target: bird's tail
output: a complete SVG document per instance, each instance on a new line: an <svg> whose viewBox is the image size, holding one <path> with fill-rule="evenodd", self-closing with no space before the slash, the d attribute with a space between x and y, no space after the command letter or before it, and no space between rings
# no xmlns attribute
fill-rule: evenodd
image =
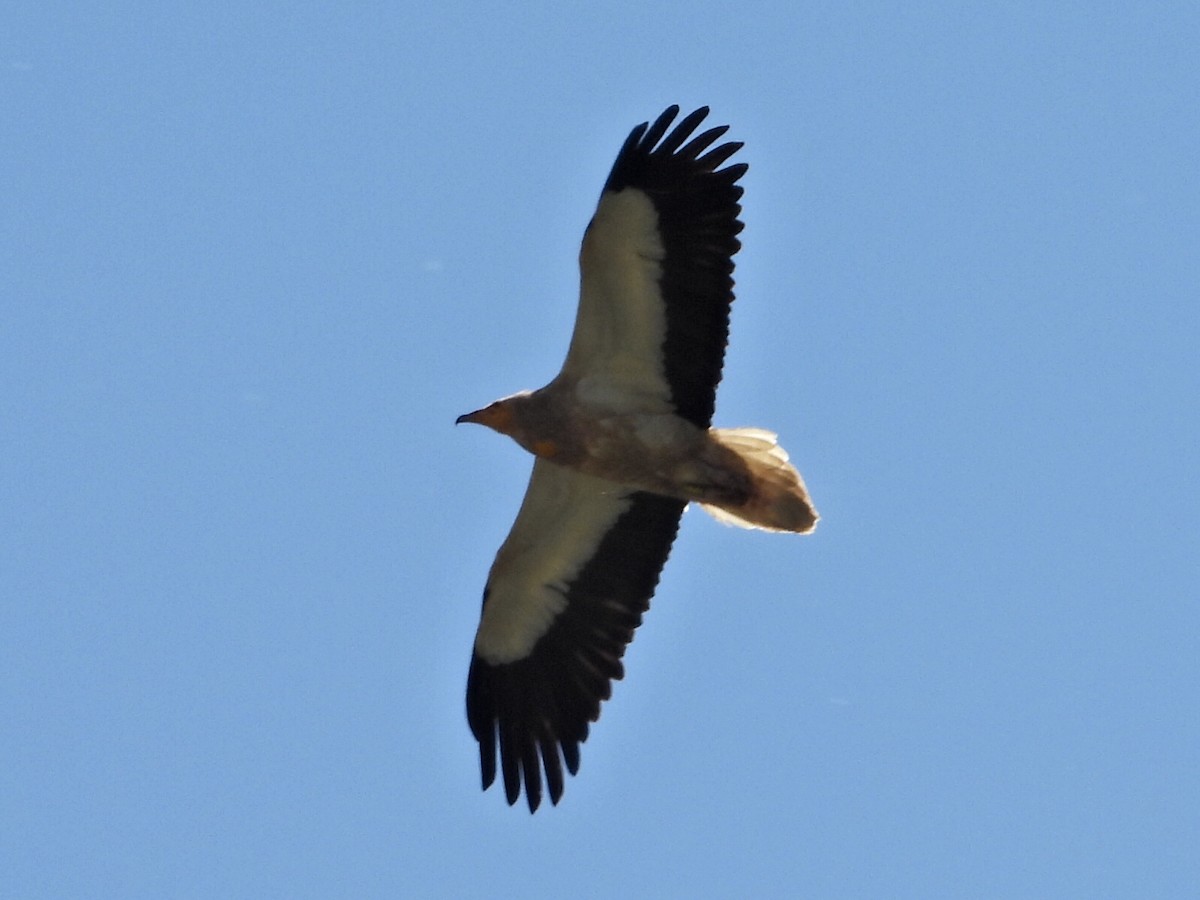
<svg viewBox="0 0 1200 900"><path fill-rule="evenodd" d="M701 503L702 508L722 523L739 527L808 534L814 529L819 517L812 504L800 473L788 461L788 453L777 443L777 436L771 432L755 428L732 429L713 429L708 433L716 442L736 455L747 467L751 480L751 491L748 499L739 504L723 504Z"/></svg>

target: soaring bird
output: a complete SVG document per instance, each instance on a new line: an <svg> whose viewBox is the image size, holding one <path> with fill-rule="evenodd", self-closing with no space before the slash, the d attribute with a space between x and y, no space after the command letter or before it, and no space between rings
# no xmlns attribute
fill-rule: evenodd
<svg viewBox="0 0 1200 900"><path fill-rule="evenodd" d="M560 374L538 391L516 393L457 419L484 425L511 437L536 457L523 504L489 572L468 678L466 702L469 725L479 745L483 789L494 783L498 754L508 804L515 804L523 787L531 813L541 804L544 777L552 804L562 798L565 770L577 774L581 745L623 671L622 656L649 605L687 504L694 501L726 524L784 532L810 533L818 518L803 481L772 432L754 428L710 429L726 346L741 212L743 163L720 168L743 144L734 141L712 146L729 128L714 127L692 136L709 111L700 107L668 132L680 109L672 105L653 122L635 126L619 152L582 242L580 299L571 342Z"/></svg>

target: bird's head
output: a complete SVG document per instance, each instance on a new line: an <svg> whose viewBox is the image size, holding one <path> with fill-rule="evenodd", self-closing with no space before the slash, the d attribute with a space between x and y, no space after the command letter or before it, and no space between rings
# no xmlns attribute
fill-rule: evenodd
<svg viewBox="0 0 1200 900"><path fill-rule="evenodd" d="M456 424L468 423L481 424L503 434L512 436L517 428L517 405L527 395L523 394L516 394L496 401L478 410L459 416L456 420Z"/></svg>

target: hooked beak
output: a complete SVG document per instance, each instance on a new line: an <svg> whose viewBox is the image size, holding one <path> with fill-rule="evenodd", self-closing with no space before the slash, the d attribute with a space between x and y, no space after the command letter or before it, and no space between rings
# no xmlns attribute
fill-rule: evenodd
<svg viewBox="0 0 1200 900"><path fill-rule="evenodd" d="M497 401L481 409L459 416L454 424L471 423L483 425L505 435L511 426L513 417L511 408L502 401Z"/></svg>

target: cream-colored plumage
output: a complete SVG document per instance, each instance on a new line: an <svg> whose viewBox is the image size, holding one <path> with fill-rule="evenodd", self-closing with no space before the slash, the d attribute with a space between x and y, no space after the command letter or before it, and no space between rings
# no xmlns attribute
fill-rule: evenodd
<svg viewBox="0 0 1200 900"><path fill-rule="evenodd" d="M576 773L581 742L623 669L621 658L649 603L687 502L697 502L723 523L804 534L818 521L803 481L772 433L758 428L712 429L710 425L724 354L738 231L743 164L719 168L742 145L714 143L728 130L723 126L692 136L708 110L696 110L667 133L679 109L673 106L654 122L634 129L615 163L582 244L580 299L575 327L561 372L544 389L516 394L460 418L504 433L537 457L524 502L489 575L468 681L468 719L479 746L484 788L494 781L498 752L507 798L513 804L524 788L531 811L541 802L543 779L555 804L563 793L563 768Z"/></svg>
<svg viewBox="0 0 1200 900"><path fill-rule="evenodd" d="M578 381L562 374L544 389L513 395L460 419L486 425L512 438L531 453L555 465L605 480L614 485L697 502L721 521L743 527L803 533L813 530L817 519L802 479L771 432L755 428L731 429L702 429L672 412L649 411L659 405L652 395L653 379L635 381L633 390L622 393L615 390L601 402L582 399Z"/></svg>

